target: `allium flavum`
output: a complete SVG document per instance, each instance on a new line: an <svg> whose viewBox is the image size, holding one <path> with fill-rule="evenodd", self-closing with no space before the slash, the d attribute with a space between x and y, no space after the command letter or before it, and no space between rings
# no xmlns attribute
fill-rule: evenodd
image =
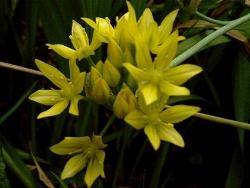
<svg viewBox="0 0 250 188"><path fill-rule="evenodd" d="M70 102L69 113L77 116L79 114L78 105L78 101L84 97L79 94L83 91L83 88L85 83L85 79L86 73L80 71L76 64L74 60L69 62L70 64L70 79L67 79L64 74L54 67L39 60L35 60L36 64L39 69L43 74L46 77L56 86L61 89L54 89L46 90L42 89L37 91L28 97L29 99L44 105L51 106L51 108L43 112L38 115L38 119L46 117L53 116L60 114L68 105Z"/></svg>
<svg viewBox="0 0 250 188"><path fill-rule="evenodd" d="M75 154L68 161L65 166L60 177L64 179L72 177L82 170L86 167L86 172L84 178L85 183L89 187L91 187L95 180L98 176L105 177L104 170L104 165L105 153L103 150L106 146L102 141L101 136L97 136L93 135L91 140L89 136L81 137L65 137L64 140L53 146L49 148L52 152L61 155L70 155Z"/></svg>
<svg viewBox="0 0 250 188"><path fill-rule="evenodd" d="M39 114L38 118L59 115L70 103L69 113L79 116L78 107L79 99L92 100L99 104L102 104L114 113L117 118L122 119L129 125L138 130L143 129L152 146L156 151L160 146L161 141L166 141L184 148L184 141L182 137L175 128L174 124L183 121L198 112L200 108L195 106L179 105L168 107L169 97L174 96L190 95L190 90L182 85L192 77L203 71L200 66L189 64L185 64L177 66L171 66L171 61L175 58L178 47L178 42L186 38L179 35L178 30L173 30L173 26L178 10L175 10L165 17L159 26L154 19L152 13L149 8L145 9L141 17L137 21L135 11L131 4L127 0L128 12L119 18L116 18L116 25L112 27L111 22L108 18L96 18L94 21L88 18L82 18L87 24L93 28L93 35L91 43L89 43L89 38L83 27L78 22L72 21L72 32L70 37L73 48L67 47L61 44L48 44L48 47L64 58L69 60L70 79L69 79L54 67L39 60L35 61L40 71L58 88L47 90L38 90L29 97L32 100L45 105L52 106L50 109ZM72 154L76 154L67 163L61 175L63 179L73 176L87 166L87 169L84 180L89 188L98 176L104 177L103 165L105 154L102 150L105 146L102 141L100 136L93 136L91 141L88 135L84 137L76 138L68 137L59 143L50 148L53 152L61 155ZM108 55L94 62L89 55L95 55L95 50L100 47L104 42L107 51L101 54ZM77 65L86 61L91 62L87 68L88 72L81 72ZM85 92L86 96L82 97Z"/></svg>

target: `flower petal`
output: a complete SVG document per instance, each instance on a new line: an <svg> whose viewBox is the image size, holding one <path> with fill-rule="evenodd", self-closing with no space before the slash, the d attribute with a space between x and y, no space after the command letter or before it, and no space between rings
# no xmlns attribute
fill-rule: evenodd
<svg viewBox="0 0 250 188"><path fill-rule="evenodd" d="M36 58L35 62L40 71L44 74L45 78L46 77L53 83L58 87L60 88L64 88L68 86L67 78L64 75L64 74L59 71L59 70L52 66L37 59Z"/></svg>
<svg viewBox="0 0 250 188"><path fill-rule="evenodd" d="M70 59L75 59L76 57L76 51L68 47L61 44L46 44L48 47L50 49L57 53L59 55L63 57L63 58Z"/></svg>
<svg viewBox="0 0 250 188"><path fill-rule="evenodd" d="M158 99L158 89L156 85L151 83L147 83L149 84L145 84L140 86L140 90L143 95L146 105L152 104L154 102Z"/></svg>
<svg viewBox="0 0 250 188"><path fill-rule="evenodd" d="M69 104L69 100L65 99L57 103L47 110L43 112L38 115L37 119L41 119L41 118L53 116L60 114L61 112L65 110L65 109L68 105Z"/></svg>
<svg viewBox="0 0 250 188"><path fill-rule="evenodd" d="M185 65L180 65L176 67L175 67L169 69L164 72L164 76L165 80L166 80L174 84L179 85L183 84L184 83L189 79L195 75L201 72L202 70L202 68L198 66L189 64L183 64Z"/></svg>
<svg viewBox="0 0 250 188"><path fill-rule="evenodd" d="M101 175L103 178L104 176L104 172L103 168L104 168L103 162L104 162L105 155L104 151L100 151L100 150L96 152L96 156L95 158L91 158L88 164L85 176L84 178L85 182L86 183L88 188L90 188L96 179Z"/></svg>
<svg viewBox="0 0 250 188"><path fill-rule="evenodd" d="M71 154L79 152L81 152L85 149L89 147L91 143L90 137L86 136L82 137L66 137L60 142L54 145L49 148L52 152L60 155Z"/></svg>
<svg viewBox="0 0 250 188"><path fill-rule="evenodd" d="M144 131L148 138L154 149L157 150L159 148L160 144L160 138L155 127L156 126L151 125L147 125L144 129Z"/></svg>
<svg viewBox="0 0 250 188"><path fill-rule="evenodd" d="M161 112L160 116L161 120L167 123L178 123L188 118L197 113L200 109L200 108L195 106L181 105L178 105L170 107L162 112Z"/></svg>
<svg viewBox="0 0 250 188"><path fill-rule="evenodd" d="M167 95L171 96L175 96L188 95L190 94L190 92L187 88L175 85L168 82L169 81L162 80L159 85L160 85L160 90Z"/></svg>
<svg viewBox="0 0 250 188"><path fill-rule="evenodd" d="M136 63L139 68L144 69L151 69L149 68L153 67L152 61L151 57L150 52L147 45L145 45L145 41L141 39L139 39L135 42L136 46Z"/></svg>
<svg viewBox="0 0 250 188"><path fill-rule="evenodd" d="M176 55L178 40L178 32L177 30L174 32L167 38L166 39L163 44L158 47L156 51L157 56L155 61L156 67L159 70L163 70L166 68Z"/></svg>
<svg viewBox="0 0 250 188"><path fill-rule="evenodd" d="M125 122L126 122L132 126L136 129L141 129L145 127L147 123L147 118L144 113L140 112L142 111L135 110L131 112L124 118Z"/></svg>
<svg viewBox="0 0 250 188"><path fill-rule="evenodd" d="M78 75L77 76L74 82L73 83L73 89L76 94L78 94L82 92L84 87L86 75L86 72L82 72Z"/></svg>
<svg viewBox="0 0 250 188"><path fill-rule="evenodd" d="M133 65L129 63L124 63L123 66L125 67L135 80L139 81L143 81L148 80L149 76L149 74L141 69L136 67Z"/></svg>
<svg viewBox="0 0 250 188"><path fill-rule="evenodd" d="M71 98L70 104L69 113L74 115L78 116L79 114L78 104L79 100L83 98L81 95L79 95L75 96L72 100Z"/></svg>
<svg viewBox="0 0 250 188"><path fill-rule="evenodd" d="M166 16L161 23L159 27L159 42L162 43L164 42L171 32L173 28L173 24L178 12L178 10L175 10L173 11Z"/></svg>
<svg viewBox="0 0 250 188"><path fill-rule="evenodd" d="M161 140L163 140L174 144L181 147L184 147L184 141L182 137L174 128L172 124L168 124L160 123L159 125L158 123L157 130L158 134Z"/></svg>
<svg viewBox="0 0 250 188"><path fill-rule="evenodd" d="M77 154L79 155L76 155L70 158L67 162L61 174L61 179L64 179L72 177L82 170L86 165L87 164L87 160L86 155L81 154Z"/></svg>
<svg viewBox="0 0 250 188"><path fill-rule="evenodd" d="M61 95L61 94L60 90L39 90L35 92L30 95L29 98L31 100L39 103L45 105L51 106L55 104L64 99Z"/></svg>

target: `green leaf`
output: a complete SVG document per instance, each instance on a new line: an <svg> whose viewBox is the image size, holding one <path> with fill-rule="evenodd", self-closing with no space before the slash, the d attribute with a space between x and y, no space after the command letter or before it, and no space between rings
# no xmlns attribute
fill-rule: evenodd
<svg viewBox="0 0 250 188"><path fill-rule="evenodd" d="M209 30L204 33L198 34L191 37L185 40L178 45L178 49L177 54L178 55L182 54L184 52L192 46L194 45L205 37L211 33L211 30ZM226 36L225 37L224 35L217 38L207 45L201 49L199 50L201 51L214 46L230 42L232 40Z"/></svg>
<svg viewBox="0 0 250 188"><path fill-rule="evenodd" d="M133 6L135 10L137 18L139 18L146 7L147 0L132 0L131 3Z"/></svg>
<svg viewBox="0 0 250 188"><path fill-rule="evenodd" d="M0 142L0 187L6 188L10 188L9 180L8 180L6 175L5 168L6 168L5 163L3 159L2 150L2 142Z"/></svg>
<svg viewBox="0 0 250 188"><path fill-rule="evenodd" d="M3 141L3 145L2 152L4 160L6 164L13 172L19 180L23 183L26 188L38 188L40 187L36 181L35 180L29 169L27 168L25 163L24 163L16 152L14 148L12 148L12 146L8 144L6 140L4 140L5 139L1 137L2 142Z"/></svg>
<svg viewBox="0 0 250 188"><path fill-rule="evenodd" d="M24 94L12 107L10 110L9 110L4 114L0 117L0 125L13 113L15 112L24 101L27 98L34 88L37 82L33 83L32 85Z"/></svg>

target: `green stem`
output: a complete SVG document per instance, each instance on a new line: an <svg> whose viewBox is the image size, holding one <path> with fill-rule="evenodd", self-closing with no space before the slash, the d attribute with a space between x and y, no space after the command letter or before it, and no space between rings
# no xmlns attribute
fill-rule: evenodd
<svg viewBox="0 0 250 188"><path fill-rule="evenodd" d="M225 118L215 116L202 113L197 113L193 115L193 116L203 119L210 121L211 121L222 124L226 124L234 127L243 129L250 130L250 124L243 122L232 120ZM168 108L169 108L172 106L166 105L164 105Z"/></svg>
<svg viewBox="0 0 250 188"><path fill-rule="evenodd" d="M237 121L224 118L219 117L206 114L201 113L197 113L193 116L200 118L210 121L211 121L222 124L227 124L237 128L240 128L250 130L250 124L243 122L241 122Z"/></svg>
<svg viewBox="0 0 250 188"><path fill-rule="evenodd" d="M104 136L107 131L110 127L114 121L115 120L115 116L113 113L112 116L111 116L106 124L102 130L100 134L102 136Z"/></svg>
<svg viewBox="0 0 250 188"><path fill-rule="evenodd" d="M166 158L169 148L169 143L163 143L163 147L161 148L160 155L158 157L156 164L154 168L153 174L150 184L149 188L154 188L158 187L161 173L162 171L162 169L165 163Z"/></svg>
<svg viewBox="0 0 250 188"><path fill-rule="evenodd" d="M214 19L207 16L203 14L198 11L196 11L195 14L201 18L209 22L220 25L226 25L232 22L233 21L223 21Z"/></svg>
<svg viewBox="0 0 250 188"><path fill-rule="evenodd" d="M88 61L90 67L93 66L95 66L95 64L92 58L90 56L85 59Z"/></svg>
<svg viewBox="0 0 250 188"><path fill-rule="evenodd" d="M240 18L230 22L230 23L222 27L215 31L211 34L206 37L202 40L200 41L192 47L180 55L175 58L171 63L170 66L176 66L180 64L196 53L202 48L218 37L222 35L228 31L245 22L249 20L250 20L250 13Z"/></svg>

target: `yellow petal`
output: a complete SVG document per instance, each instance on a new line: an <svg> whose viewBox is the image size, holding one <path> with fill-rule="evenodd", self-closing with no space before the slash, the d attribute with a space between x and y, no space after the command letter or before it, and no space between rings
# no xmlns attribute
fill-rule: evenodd
<svg viewBox="0 0 250 188"><path fill-rule="evenodd" d="M79 155L76 155L70 158L67 162L61 174L61 179L64 179L69 178L74 176L79 172L85 167L87 163L87 159L85 155L81 154L77 154Z"/></svg>
<svg viewBox="0 0 250 188"><path fill-rule="evenodd" d="M140 81L144 81L148 79L149 79L150 75L149 77L149 74L141 69L140 69L129 63L124 63L123 66L125 67L135 80Z"/></svg>
<svg viewBox="0 0 250 188"><path fill-rule="evenodd" d="M158 89L156 85L155 84L147 83L149 84L145 84L140 86L140 90L143 95L146 105L148 105L154 102L158 99Z"/></svg>
<svg viewBox="0 0 250 188"><path fill-rule="evenodd" d="M75 96L72 100L71 98L70 104L69 113L77 116L79 115L78 104L79 100L83 98L81 95L79 95Z"/></svg>
<svg viewBox="0 0 250 188"><path fill-rule="evenodd" d="M92 138L92 146L93 144L96 148L101 149L105 148L107 145L108 144L104 144L102 138L102 136L93 135ZM103 159L104 161L104 158Z"/></svg>
<svg viewBox="0 0 250 188"><path fill-rule="evenodd" d="M144 129L144 131L148 138L151 144L156 151L159 148L160 144L160 138L156 130L155 126L151 125L147 125Z"/></svg>
<svg viewBox="0 0 250 188"><path fill-rule="evenodd" d="M99 175L104 176L104 172L103 170L104 166L103 164L105 156L105 154L104 152L99 150L97 153L96 158L91 158L88 164L84 179L87 186L89 188L93 185L94 181L98 178Z"/></svg>
<svg viewBox="0 0 250 188"><path fill-rule="evenodd" d="M187 88L175 85L168 82L169 81L162 80L159 85L160 85L160 90L167 95L171 96L175 96L188 95L190 94L190 92Z"/></svg>
<svg viewBox="0 0 250 188"><path fill-rule="evenodd" d="M86 34L85 30L80 24L73 20L72 23L72 35L70 37L73 45L75 49L82 49L86 47L87 46L89 46L89 41L87 33Z"/></svg>
<svg viewBox="0 0 250 188"><path fill-rule="evenodd" d="M29 99L33 101L37 102L41 104L51 106L57 103L62 100L63 100L63 96L62 98L60 90L39 90L35 92L29 96Z"/></svg>
<svg viewBox="0 0 250 188"><path fill-rule="evenodd" d="M143 40L137 40L136 43L136 63L138 67L138 68L145 69L151 69L149 68L153 67L151 56L147 45L145 45Z"/></svg>
<svg viewBox="0 0 250 188"><path fill-rule="evenodd" d="M113 65L118 68L121 68L122 67L123 59L123 54L121 49L119 45L113 40L111 40L111 41L108 45L107 52L108 58Z"/></svg>
<svg viewBox="0 0 250 188"><path fill-rule="evenodd" d="M76 60L75 59L71 59L70 61L69 59L69 63L70 75L70 80L73 82L75 82L76 79L80 73L80 70L76 63Z"/></svg>
<svg viewBox="0 0 250 188"><path fill-rule="evenodd" d="M188 118L197 113L200 109L199 107L184 105L177 105L175 106L169 107L169 108L163 111L160 115L161 120L167 123L178 123Z"/></svg>
<svg viewBox="0 0 250 188"><path fill-rule="evenodd" d="M50 150L54 153L61 155L77 153L77 152L81 152L85 149L86 150L90 145L91 144L90 137L86 136L82 137L66 137L60 142L50 147Z"/></svg>
<svg viewBox="0 0 250 188"><path fill-rule="evenodd" d="M124 121L128 123L128 124L132 126L136 129L141 129L145 127L147 123L147 118L141 111L135 110L131 112L124 118Z"/></svg>
<svg viewBox="0 0 250 188"><path fill-rule="evenodd" d="M175 31L165 40L163 44L158 47L155 53L157 54L156 61L155 60L156 68L160 70L161 70L166 68L176 55L178 40L178 31Z"/></svg>
<svg viewBox="0 0 250 188"><path fill-rule="evenodd" d="M74 92L78 94L82 92L85 84L86 73L85 72L81 72L72 83L73 84L73 88Z"/></svg>
<svg viewBox="0 0 250 188"><path fill-rule="evenodd" d="M69 59L76 59L76 51L66 46L59 44L46 44L49 48L50 49L52 50L64 58Z"/></svg>
<svg viewBox="0 0 250 188"><path fill-rule="evenodd" d="M91 27L94 29L96 29L97 24L92 20L88 18L84 18L86 17L82 18L81 19Z"/></svg>
<svg viewBox="0 0 250 188"><path fill-rule="evenodd" d="M173 11L166 16L161 23L159 27L159 42L162 43L164 42L171 32L173 28L173 24L178 12L178 10L175 10Z"/></svg>
<svg viewBox="0 0 250 188"><path fill-rule="evenodd" d="M40 71L44 74L45 78L46 77L58 87L62 89L68 86L67 78L64 75L64 74L59 71L59 70L52 66L37 59L36 58L35 62Z"/></svg>
<svg viewBox="0 0 250 188"><path fill-rule="evenodd" d="M41 118L53 116L57 115L64 111L67 106L68 106L69 102L67 99L65 99L57 103L47 110L43 112L38 115L37 119L41 119Z"/></svg>
<svg viewBox="0 0 250 188"><path fill-rule="evenodd" d="M164 74L164 79L174 84L179 85L183 84L184 83L189 79L195 75L201 72L202 70L202 68L198 66L189 64L183 64L185 65L180 65L176 67L171 68L165 71Z"/></svg>
<svg viewBox="0 0 250 188"><path fill-rule="evenodd" d="M158 134L161 140L166 141L181 147L184 147L184 141L182 137L174 128L172 124L166 124L160 123L162 124L158 124L157 129Z"/></svg>

